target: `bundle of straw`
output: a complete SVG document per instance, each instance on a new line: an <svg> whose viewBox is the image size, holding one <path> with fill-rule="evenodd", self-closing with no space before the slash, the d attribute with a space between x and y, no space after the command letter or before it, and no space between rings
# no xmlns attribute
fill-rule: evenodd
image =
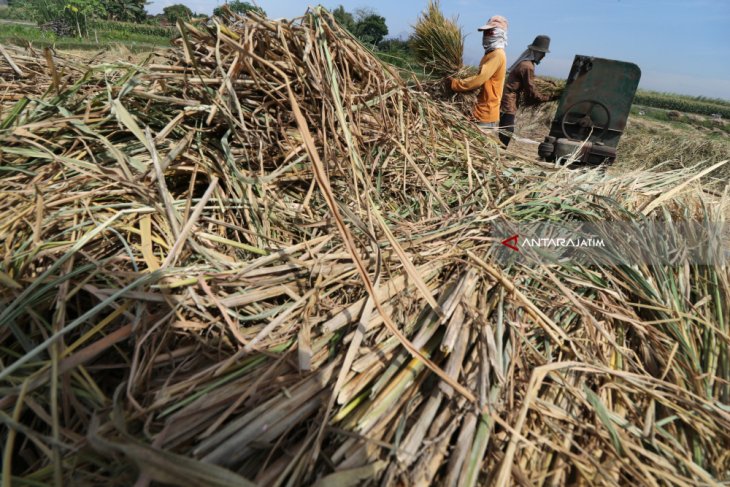
<svg viewBox="0 0 730 487"><path fill-rule="evenodd" d="M437 77L457 76L463 68L464 37L461 29L456 22L456 18L452 20L446 18L440 8L439 0L430 0L427 9L421 14L413 28L414 32L410 39L409 44L418 62L423 65L426 71Z"/></svg>
<svg viewBox="0 0 730 487"><path fill-rule="evenodd" d="M557 100L561 97L565 87L565 82L561 81L553 80L540 77L534 77L534 83L535 87L540 94L547 98L545 101L540 100L530 97L522 97L520 101L520 106L533 110L538 108L544 104Z"/></svg>
<svg viewBox="0 0 730 487"><path fill-rule="evenodd" d="M565 88L565 82L563 81L553 80L540 77L536 77L534 81L535 85L539 92L548 98L548 101L553 101L559 99Z"/></svg>
<svg viewBox="0 0 730 487"><path fill-rule="evenodd" d="M643 216L697 214L714 220L727 213L727 201L709 198L684 172L634 173L612 179L594 171L545 173L501 161L483 135L451 108L413 90L341 30L329 13L317 8L295 23L235 16L203 26L181 25L181 37L164 64L100 66L58 96L36 97L3 120L0 183L0 320L3 483L49 484L298 485L475 485L629 483L690 485L730 480L729 350L730 276L723 266L554 265L501 268L495 259L491 222L499 216L515 221L620 218L638 222Z"/></svg>
<svg viewBox="0 0 730 487"><path fill-rule="evenodd" d="M423 66L424 71L437 79L424 82L423 86L426 92L437 99L445 102L467 117L472 115L477 98L478 92L456 93L442 80L447 77L463 78L476 74L472 68L463 66L464 35L455 18L451 20L446 18L441 10L439 0L430 0L427 8L420 16L414 27L414 31L409 42L410 48L414 52L416 60Z"/></svg>

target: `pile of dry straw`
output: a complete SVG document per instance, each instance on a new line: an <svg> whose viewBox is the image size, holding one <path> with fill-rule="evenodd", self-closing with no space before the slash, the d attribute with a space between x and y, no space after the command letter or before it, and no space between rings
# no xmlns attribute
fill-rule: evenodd
<svg viewBox="0 0 730 487"><path fill-rule="evenodd" d="M725 218L728 199L709 197L683 172L629 174L615 179L596 172L543 172L504 161L480 132L450 107L414 91L318 9L291 23L252 17L181 27L181 37L166 58L141 65L97 65L56 92L50 73L35 80L48 88L5 114L0 135L0 439L3 445L3 485L70 484L278 485L427 485L698 484L730 479L729 279L727 266L499 266L493 258L492 220L640 219L644 215Z"/></svg>

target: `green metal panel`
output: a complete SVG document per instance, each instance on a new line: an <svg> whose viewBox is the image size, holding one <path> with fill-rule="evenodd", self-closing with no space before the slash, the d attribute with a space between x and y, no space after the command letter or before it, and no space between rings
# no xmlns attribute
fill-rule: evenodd
<svg viewBox="0 0 730 487"><path fill-rule="evenodd" d="M557 138L565 138L573 140L584 140L610 147L615 149L624 130L641 74L640 68L632 63L586 56L576 55L565 88L551 126L550 136Z"/></svg>

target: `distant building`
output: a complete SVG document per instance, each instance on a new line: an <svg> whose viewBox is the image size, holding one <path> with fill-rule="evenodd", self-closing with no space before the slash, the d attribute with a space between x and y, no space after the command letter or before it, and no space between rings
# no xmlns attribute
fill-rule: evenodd
<svg viewBox="0 0 730 487"><path fill-rule="evenodd" d="M0 0L0 8L4 8L8 6L8 0Z"/></svg>

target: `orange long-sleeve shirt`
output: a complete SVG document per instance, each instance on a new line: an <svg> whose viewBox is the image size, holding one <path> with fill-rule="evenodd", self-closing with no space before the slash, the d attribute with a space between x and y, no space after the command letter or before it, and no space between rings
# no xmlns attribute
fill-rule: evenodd
<svg viewBox="0 0 730 487"><path fill-rule="evenodd" d="M461 80L453 79L451 83L451 90L459 92L470 91L481 87L473 114L480 122L498 122L500 117L500 104L502 96L506 71L506 56L503 49L494 49L485 55L480 62L480 72L475 76Z"/></svg>

